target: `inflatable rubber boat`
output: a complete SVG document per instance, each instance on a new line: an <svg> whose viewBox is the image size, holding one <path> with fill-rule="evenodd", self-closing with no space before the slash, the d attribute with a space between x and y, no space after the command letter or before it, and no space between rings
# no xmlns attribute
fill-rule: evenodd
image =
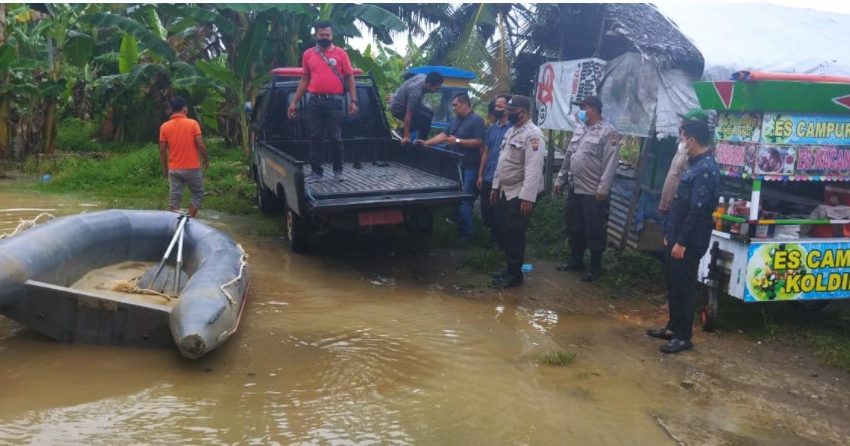
<svg viewBox="0 0 850 446"><path fill-rule="evenodd" d="M0 241L0 313L57 341L139 346L176 346L185 358L198 358L214 349L228 339L237 329L247 296L248 277L245 252L229 236L201 222L172 212L157 211L110 210L63 217ZM178 239L181 260L169 265L167 251L172 251Z"/></svg>

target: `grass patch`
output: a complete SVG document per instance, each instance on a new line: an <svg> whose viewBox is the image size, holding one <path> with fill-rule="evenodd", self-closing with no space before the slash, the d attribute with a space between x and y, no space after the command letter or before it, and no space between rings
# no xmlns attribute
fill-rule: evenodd
<svg viewBox="0 0 850 446"><path fill-rule="evenodd" d="M539 364L554 366L566 366L572 363L577 355L573 352L561 350L559 351L553 351L544 353L539 356L536 361Z"/></svg>
<svg viewBox="0 0 850 446"><path fill-rule="evenodd" d="M162 209L167 205L168 183L161 173L158 144L126 144L117 152L111 152L103 157L67 157L53 164L52 181L36 186L41 190L55 193L84 192L105 203L108 207L123 208ZM208 145L211 167L204 171L205 196L202 208L234 214L252 214L257 212L254 202L255 187L248 174L248 167L241 149L226 147L219 141L213 140ZM183 204L187 206L189 193L185 190Z"/></svg>
<svg viewBox="0 0 850 446"><path fill-rule="evenodd" d="M495 248L490 248L472 247L466 251L462 264L464 268L474 273L485 273L494 271L504 268L505 261L505 257L504 253Z"/></svg>
<svg viewBox="0 0 850 446"><path fill-rule="evenodd" d="M731 297L722 297L719 306L718 329L722 332L741 332L753 340L800 347L809 350L823 363L850 372L850 302L837 301L820 311L810 311L801 309L790 302L745 303Z"/></svg>

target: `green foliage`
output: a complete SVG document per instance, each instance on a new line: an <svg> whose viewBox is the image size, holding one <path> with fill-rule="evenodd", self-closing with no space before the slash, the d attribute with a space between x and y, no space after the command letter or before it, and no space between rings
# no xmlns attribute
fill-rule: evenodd
<svg viewBox="0 0 850 446"><path fill-rule="evenodd" d="M57 148L62 151L75 152L96 152L101 150L100 142L93 138L95 131L94 123L90 121L85 121L75 118L69 118L59 123L57 142Z"/></svg>
<svg viewBox="0 0 850 446"><path fill-rule="evenodd" d="M504 269L505 258L502 252L495 248L487 248L473 247L465 251L463 263L464 268L472 272L481 273L485 273L495 271L500 269Z"/></svg>
<svg viewBox="0 0 850 446"><path fill-rule="evenodd" d="M625 136L623 139L620 147L621 161L633 167L637 166L637 161L640 153L641 143L640 138L632 136Z"/></svg>
<svg viewBox="0 0 850 446"><path fill-rule="evenodd" d="M612 296L619 297L631 295L636 292L643 293L661 293L664 289L664 272L663 265L660 260L645 253L630 249L626 249L620 252L616 251L606 251L603 257L603 269L605 273L602 277L601 283L607 286Z"/></svg>
<svg viewBox="0 0 850 446"><path fill-rule="evenodd" d="M100 158L86 157L69 157L55 165L52 182L38 186L44 190L54 192L85 192L107 202L109 206L123 208L146 208L163 209L166 203L168 188L167 180L162 177L158 145L154 144L136 145L124 144L121 150ZM247 174L247 165L240 150L225 146L218 141L209 144L211 167L204 172L205 194L203 208L212 209L235 214L248 214L256 212L254 204L254 186ZM100 149L108 150L116 147L108 145Z"/></svg>
<svg viewBox="0 0 850 446"><path fill-rule="evenodd" d="M535 206L527 235L527 251L532 256L549 260L562 260L568 257L569 251L567 246L564 222L564 210L565 202L563 197L555 198L546 196L538 200Z"/></svg>
<svg viewBox="0 0 850 446"><path fill-rule="evenodd" d="M573 352L560 350L545 353L540 355L537 361L539 364L555 366L566 366L572 363L577 355Z"/></svg>

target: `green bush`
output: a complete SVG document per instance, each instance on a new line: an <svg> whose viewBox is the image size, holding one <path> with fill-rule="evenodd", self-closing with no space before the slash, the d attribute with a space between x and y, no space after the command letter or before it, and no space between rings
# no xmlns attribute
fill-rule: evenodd
<svg viewBox="0 0 850 446"><path fill-rule="evenodd" d="M96 129L95 124L91 121L85 121L75 118L70 118L62 121L58 124L57 141L57 149L61 151L76 152L98 152L102 150L101 143L94 138Z"/></svg>
<svg viewBox="0 0 850 446"><path fill-rule="evenodd" d="M152 143L143 145L135 144L113 145L116 151L105 157L71 157L58 164L51 183L39 185L43 189L55 192L88 192L105 201L109 207L128 208L146 208L161 209L165 207L168 190L168 182L162 175L158 145ZM242 151L236 148L227 148L220 141L214 140L209 143L210 168L204 171L205 193L203 208L237 214L256 213L254 202L254 186L248 175L248 169Z"/></svg>

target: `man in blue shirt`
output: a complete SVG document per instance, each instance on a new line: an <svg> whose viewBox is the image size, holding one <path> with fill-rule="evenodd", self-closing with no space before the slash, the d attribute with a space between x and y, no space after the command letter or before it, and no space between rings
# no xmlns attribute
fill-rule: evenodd
<svg viewBox="0 0 850 446"><path fill-rule="evenodd" d="M496 122L487 130L484 149L482 153L477 183L481 198L481 211L483 223L491 229L491 243L501 246L501 242L498 223L495 217L495 207L490 201L489 197L493 179L499 157L500 149L504 136L511 126L506 111L507 104L510 99L510 95L500 95L494 100L493 113Z"/></svg>
<svg viewBox="0 0 850 446"><path fill-rule="evenodd" d="M719 197L720 174L716 163L709 150L710 133L707 123L694 119L683 124L681 129L682 139L688 152L688 167L681 179L665 222L664 241L667 258L666 270L669 299L669 321L664 328L646 331L649 336L670 340L660 348L663 353L676 353L693 348L692 336L699 262L708 248L714 223L712 214Z"/></svg>
<svg viewBox="0 0 850 446"><path fill-rule="evenodd" d="M456 116L450 124L448 129L425 141L418 139L414 143L432 146L439 144L445 144L450 149L462 154L462 159L461 163L463 191L467 194L472 194L472 198L462 200L458 207L455 220L457 223L460 240L465 242L470 240L474 231L472 216L473 205L477 194L476 181L479 172L480 154L486 130L483 119L472 110L471 102L467 93L462 92L455 95L452 102L452 106Z"/></svg>

